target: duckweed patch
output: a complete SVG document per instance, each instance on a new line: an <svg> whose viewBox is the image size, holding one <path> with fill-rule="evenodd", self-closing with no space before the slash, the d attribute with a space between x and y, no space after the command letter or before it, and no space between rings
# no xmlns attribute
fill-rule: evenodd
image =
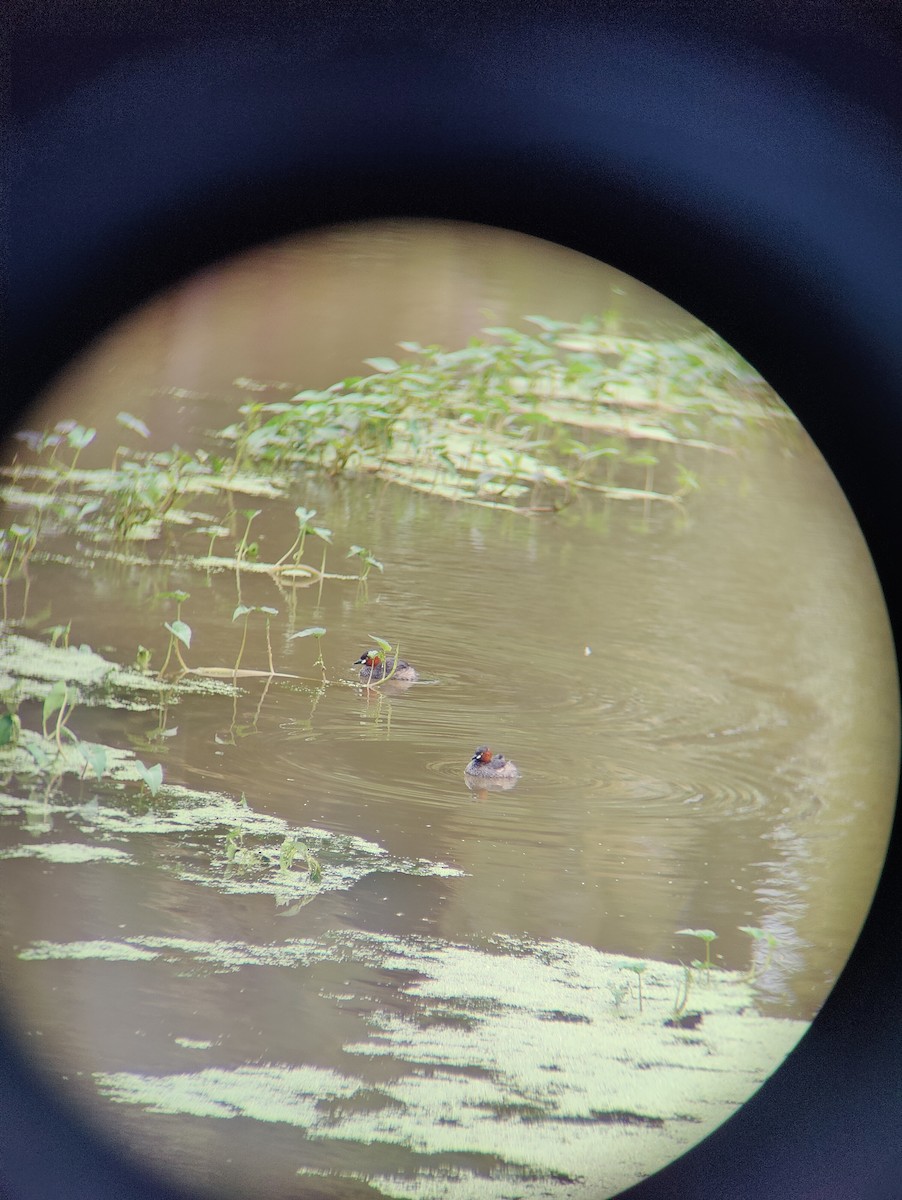
<svg viewBox="0 0 902 1200"><path fill-rule="evenodd" d="M77 689L77 703L108 708L126 708L136 711L156 707L163 695L170 699L187 694L231 694L232 689L221 683L187 676L173 683L165 683L155 676L113 663L84 644L79 647L49 644L12 632L4 632L0 638L0 693L14 694L20 699L45 699L52 686L60 680Z"/></svg>
<svg viewBox="0 0 902 1200"><path fill-rule="evenodd" d="M289 940L279 946L215 946L129 937L124 946L158 953L185 968L184 957L216 960L234 970L261 964L312 971L337 961L403 974L399 990L409 1003L390 1012L364 1005L359 1040L344 1043L343 1052L357 1068L341 1072L297 1061L209 1067L159 1075L139 1070L94 1075L101 1096L150 1111L205 1119L246 1119L297 1126L314 1142L340 1142L349 1177L366 1163L366 1148L394 1146L393 1170L367 1174L384 1196L442 1197L452 1185L466 1194L502 1200L514 1182L521 1196L545 1196L550 1185L567 1197L609 1196L673 1158L718 1125L754 1091L807 1029L806 1022L762 1018L754 1011L754 993L740 973L720 972L694 995L702 1019L691 1036L664 1024L681 967L663 963L645 963L643 1011L634 1006L627 1016L612 1002L608 988L626 966L638 965L566 940L499 939L479 949L438 940L334 931L319 938ZM548 1038L548 1012L564 1012L581 1017L556 1024L554 1039ZM65 952L38 945L23 952L34 960ZM387 1078L378 1060L393 1062ZM110 955L109 943L101 943L98 954Z"/></svg>
<svg viewBox="0 0 902 1200"><path fill-rule="evenodd" d="M153 809L138 812L116 793L109 798L119 803L102 802L96 788L89 802L58 800L54 802L0 793L0 811L9 816L19 813L30 830L37 820L45 832L63 829L126 845L128 850L107 851L103 845L91 860L89 846L74 847L68 855L53 842L9 847L4 857L42 857L62 863L106 859L127 863L133 856L146 860L147 850L138 846L148 838L161 840L161 850L176 837L187 852L184 858L159 855L159 869L189 883L216 889L225 894L270 895L279 906L309 901L322 892L346 890L373 872L456 877L463 873L453 865L392 855L375 843L359 837L311 827L295 827L275 816L262 814L224 794L165 785ZM286 867L283 846L288 838L307 849ZM238 834L247 851L239 860L229 853L229 844ZM132 773L124 766L122 774L129 779Z"/></svg>
<svg viewBox="0 0 902 1200"><path fill-rule="evenodd" d="M130 863L134 861L129 853L110 847L60 842L49 842L0 848L0 859L37 858L47 862L77 864L92 862Z"/></svg>

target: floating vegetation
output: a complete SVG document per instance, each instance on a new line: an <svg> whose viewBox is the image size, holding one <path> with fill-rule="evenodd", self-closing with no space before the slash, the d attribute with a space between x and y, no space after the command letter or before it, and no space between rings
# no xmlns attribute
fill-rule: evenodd
<svg viewBox="0 0 902 1200"><path fill-rule="evenodd" d="M805 1022L763 1018L755 1013L750 989L738 973L724 972L695 992L701 1022L689 1033L665 1023L681 968L661 963L633 963L563 939L500 938L480 949L433 938L332 930L315 937L289 938L274 944L133 935L117 941L34 942L19 953L28 962L98 959L123 972L152 960L177 976L259 969L300 970L318 986L327 988L335 963L344 963L360 990L356 1021L360 1036L344 1043L344 1071L303 1061L219 1063L215 1055L219 1029L194 1023L183 1069L160 1073L152 1067L94 1074L99 1094L114 1103L197 1120L236 1118L298 1127L310 1138L342 1144L345 1175L352 1175L357 1155L382 1144L404 1150L388 1170L367 1172L384 1196L438 1197L454 1191L499 1200L514 1188L523 1197L547 1196L549 1185L572 1197L611 1195L680 1154L726 1118L757 1088L808 1028ZM612 1001L607 986L641 965L646 1002L625 1018ZM368 999L366 979L374 970L373 997L378 996L383 972L395 974L405 1005L388 1010ZM212 1050L199 1069L195 1057L198 1043Z"/></svg>
<svg viewBox="0 0 902 1200"><path fill-rule="evenodd" d="M367 359L375 373L346 379L324 390L301 390L290 401L252 401L242 408L243 421L228 426L221 435L235 445L235 462L283 470L296 460L312 463L335 475L351 470L377 474L394 483L445 498L527 512L558 511L585 490L620 500L677 502L698 485L687 465L678 459L666 471L652 447L729 451L739 428L788 417L788 411L756 373L715 335L666 341L613 336L591 320L576 324L536 316L525 318L539 328L535 335L495 326L457 352L407 341L400 346L414 357L401 362L389 357Z"/></svg>
<svg viewBox="0 0 902 1200"><path fill-rule="evenodd" d="M290 400L253 400L241 407L241 418L215 435L232 453L116 447L111 467L87 470L78 465L83 448L95 443L96 431L67 420L44 432L21 431L23 449L3 471L9 479L2 495L9 505L33 510L34 520L13 523L0 535L0 574L6 580L33 556L45 530L77 526L83 537L104 544L113 532L122 555L130 544L159 540L167 529L187 528L208 538L207 553L180 556L201 569L257 569L300 582L324 578L332 531L314 521L316 511L297 506L298 533L278 558L263 564L250 530L260 510L243 510L245 524L232 555L213 554L215 542L229 534L228 526L187 506L196 497L239 494L274 499L287 495L298 462L335 474L355 471L438 497L524 513L557 512L588 492L615 500L679 504L699 483L681 451L730 452L744 429L792 417L761 377L713 334L669 340L617 337L590 319L577 324L530 316L535 334L493 326L460 350L401 342L409 357L401 361L386 356L366 360L370 375L350 377L324 389L301 389ZM121 412L118 424L144 441L150 432L140 419ZM371 567L383 568L370 551L354 544L347 555L361 559L363 580ZM302 560L310 536L322 547L318 565ZM257 396L266 388L246 378L235 385Z"/></svg>
<svg viewBox="0 0 902 1200"><path fill-rule="evenodd" d="M372 873L396 873L420 876L460 876L462 871L450 864L393 855L375 843L359 837L307 826L298 828L275 816L263 814L223 793L184 788L158 781L152 809L138 809L122 785L143 780L143 765L132 754L110 750L111 761L103 786L93 786L87 798L61 796L47 801L31 792L23 796L0 791L0 812L7 819L19 814L31 834L37 825L46 835L62 831L66 840L10 846L3 851L3 858L40 857L59 863L106 860L124 863L147 857L146 840L158 840L157 859L160 869L186 882L233 894L270 896L281 906L309 900L321 892L345 890ZM70 843L73 832L102 843L96 856L92 845ZM177 836L185 853L175 856L166 851L173 836ZM73 756L69 769L77 774L78 763ZM22 760L5 765L14 772ZM296 848L290 856L285 847L293 842Z"/></svg>
<svg viewBox="0 0 902 1200"><path fill-rule="evenodd" d="M0 635L0 694L16 694L20 699L38 699L44 702L53 690L62 684L75 690L78 703L136 710L155 707L163 695L174 697L188 693L215 692L231 695L231 689L214 681L205 681L186 675L176 683L164 682L157 677L136 669L118 666L85 645L79 647L46 644L20 634L10 632Z"/></svg>
<svg viewBox="0 0 902 1200"><path fill-rule="evenodd" d="M368 634L390 668L354 700L367 719L349 713L325 659L394 568L377 539L331 511L349 489L329 478L353 473L444 499L519 514L591 511L610 501L675 512L699 486L691 466L702 455L733 453L749 430L788 415L760 379L715 338L657 341L613 337L591 322L567 324L532 316L535 335L495 327L459 351L404 342L404 359L370 358L367 375L296 393L236 380L248 401L229 427L209 433L200 449L151 450L147 424L120 412L113 447L96 430L73 421L21 435L17 454L1 469L7 516L0 538L3 620L0 681L0 805L9 870L47 874L75 896L102 873L111 887L151 879L189 937L167 936L168 924L79 927L77 941L34 940L18 952L26 974L96 959L108 972L150 972L170 995L171 977L240 973L250 967L303 973L281 981L342 1008L340 1071L308 1061L241 1060L234 1046L216 1060L229 1034L214 1026L216 1006L200 1005L162 1074L136 1043L117 1060L130 1069L94 1075L101 1097L151 1112L289 1124L321 1143L341 1144L341 1171L391 1196L534 1196L617 1191L704 1136L752 1092L807 1027L756 1014L756 976L766 971L774 941L752 926L753 969L744 975L713 966L707 932L705 961L691 967L627 960L570 942L499 938L477 948L432 938L322 929L360 880L383 875L443 878L465 874L456 864L413 855L434 845L430 821L404 831L396 854L353 771L357 746L324 783L304 753L304 739L376 720L389 732L400 644ZM30 579L44 563L53 581L106 564L95 594L104 620L124 594L135 611L109 625L124 667L79 642L62 587L38 616L28 611ZM272 739L273 771L301 794L285 808L298 822L274 814L238 741L257 731ZM267 945L230 937L249 909L274 915ZM323 827L343 802L352 828L372 829L380 842ZM387 608L356 628L407 628L403 612ZM312 665L312 679L276 669L290 653ZM385 1169L363 1170L372 1147L394 1147ZM299 680L283 709L272 701L280 680ZM394 920L438 923L399 902ZM248 798L228 793L242 771ZM221 926L193 913L229 912ZM194 694L208 694L209 704L184 705Z"/></svg>

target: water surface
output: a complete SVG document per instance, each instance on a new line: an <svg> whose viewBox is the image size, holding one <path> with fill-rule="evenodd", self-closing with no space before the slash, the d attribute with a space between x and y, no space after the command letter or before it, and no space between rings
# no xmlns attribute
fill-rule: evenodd
<svg viewBox="0 0 902 1200"><path fill-rule="evenodd" d="M252 503L261 558L274 561L293 541L297 505L313 509L333 533L329 570L355 574L347 549L364 544L385 566L360 584L346 578L289 590L263 574L198 571L183 555L205 553L205 536L147 545L142 566L96 556L88 544L61 537L8 593L11 624L33 635L72 618L72 638L125 665L144 644L161 664L173 608L159 593L185 590L191 667L231 667L242 639L236 604L270 606L275 669L298 678L243 681L238 694L198 693L140 710L79 706L71 725L80 738L125 747L164 765L166 785L224 796L223 816L183 828L152 822L179 805L126 790L115 831L86 781L67 783L51 808L13 786L0 827L4 993L23 1036L79 1096L102 1111L124 1143L217 1194L302 1195L314 1176L323 1195L445 1195L463 1180L466 1195L568 1194L627 1186L722 1120L779 1061L820 1006L847 957L870 902L888 834L896 767L897 705L889 628L867 550L832 476L804 434L738 432L727 453L688 452L701 485L679 511L599 502L531 519L299 468L290 496ZM488 256L486 238L442 231L424 245L391 227L373 241L352 230L304 252L269 249L234 272L201 278L60 383L56 398L84 421L105 398L146 420L160 445L205 443L247 397L230 385L236 373L323 387L403 337L450 342L471 335L489 307L505 321L536 308L567 319L622 294L622 279L550 247L544 266L524 253L519 283L509 283L511 244ZM772 1043L744 1078L703 1099L712 1107L684 1138L679 1107L618 1093L619 1037L592 1080L578 1068L597 1051L603 1013L638 1015L635 990L618 1000L617 961L687 964L705 952L683 929L713 929L715 964L746 972L756 955L742 925L766 929L779 940L754 995ZM269 849L300 830L324 862L324 886L301 902L226 859L229 821L241 821L242 799L262 831L245 844ZM375 634L390 639L419 668L421 683L378 695L359 687L351 665ZM503 794L468 791L462 768L483 742L515 759L522 779ZM263 620L254 618L242 664L266 667ZM672 1007L671 977L648 970L648 1003ZM242 504L203 501L240 538ZM104 461L121 435L107 424L84 460ZM305 321L287 300L272 327L272 292L308 305ZM290 634L324 625L322 673L313 640ZM24 702L23 726L40 727L40 703ZM97 852L88 862L62 852L73 843ZM430 302L415 305L432 263ZM376 304L379 287L400 299Z"/></svg>

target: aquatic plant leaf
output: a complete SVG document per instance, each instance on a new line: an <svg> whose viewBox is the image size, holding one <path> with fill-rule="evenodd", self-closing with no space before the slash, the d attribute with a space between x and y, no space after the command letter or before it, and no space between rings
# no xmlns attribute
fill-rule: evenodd
<svg viewBox="0 0 902 1200"><path fill-rule="evenodd" d="M43 721L46 725L48 718L60 709L66 703L68 695L68 688L66 682L62 680L58 680L53 686L44 701L42 713Z"/></svg>
<svg viewBox="0 0 902 1200"><path fill-rule="evenodd" d="M327 631L326 628L317 626L318 627L310 627L292 634L288 639L289 641L298 638L313 636L318 638L324 636Z"/></svg>
<svg viewBox="0 0 902 1200"><path fill-rule="evenodd" d="M190 648L192 633L191 629L184 621L177 620L170 623L165 621L164 627L188 648Z"/></svg>
<svg viewBox="0 0 902 1200"><path fill-rule="evenodd" d="M376 370L383 373L390 373L399 369L399 364L393 359L389 357L376 357L363 360L366 364L371 366Z"/></svg>
<svg viewBox="0 0 902 1200"><path fill-rule="evenodd" d="M146 424L141 420L126 412L120 412L117 416L117 421L125 427L146 439L150 437L150 431Z"/></svg>
<svg viewBox="0 0 902 1200"><path fill-rule="evenodd" d="M81 450L93 441L97 433L96 429L83 427L78 424L67 433L67 441L74 449Z"/></svg>
<svg viewBox="0 0 902 1200"><path fill-rule="evenodd" d="M0 747L14 745L17 743L21 725L20 719L16 713L6 712L0 716Z"/></svg>
<svg viewBox="0 0 902 1200"><path fill-rule="evenodd" d="M149 768L139 761L135 761L135 767L139 775L150 791L152 796L156 797L161 787L163 775L163 770L162 765L158 763Z"/></svg>
<svg viewBox="0 0 902 1200"><path fill-rule="evenodd" d="M107 767L107 756L104 747L96 744L88 743L80 743L78 747L79 751L83 756L94 771L98 780L102 778L106 771Z"/></svg>
<svg viewBox="0 0 902 1200"><path fill-rule="evenodd" d="M241 616L245 616L254 611L253 607L245 606L247 605L240 604L235 609L231 618L233 622Z"/></svg>

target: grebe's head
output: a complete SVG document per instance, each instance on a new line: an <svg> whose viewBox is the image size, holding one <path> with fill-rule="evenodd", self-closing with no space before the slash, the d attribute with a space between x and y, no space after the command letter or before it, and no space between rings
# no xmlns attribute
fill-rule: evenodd
<svg viewBox="0 0 902 1200"><path fill-rule="evenodd" d="M487 764L491 762L493 757L492 752L488 746L480 746L475 752L472 759L473 763Z"/></svg>
<svg viewBox="0 0 902 1200"><path fill-rule="evenodd" d="M360 656L352 665L365 665L372 668L377 667L382 664L382 658L380 652L374 649L370 649Z"/></svg>

